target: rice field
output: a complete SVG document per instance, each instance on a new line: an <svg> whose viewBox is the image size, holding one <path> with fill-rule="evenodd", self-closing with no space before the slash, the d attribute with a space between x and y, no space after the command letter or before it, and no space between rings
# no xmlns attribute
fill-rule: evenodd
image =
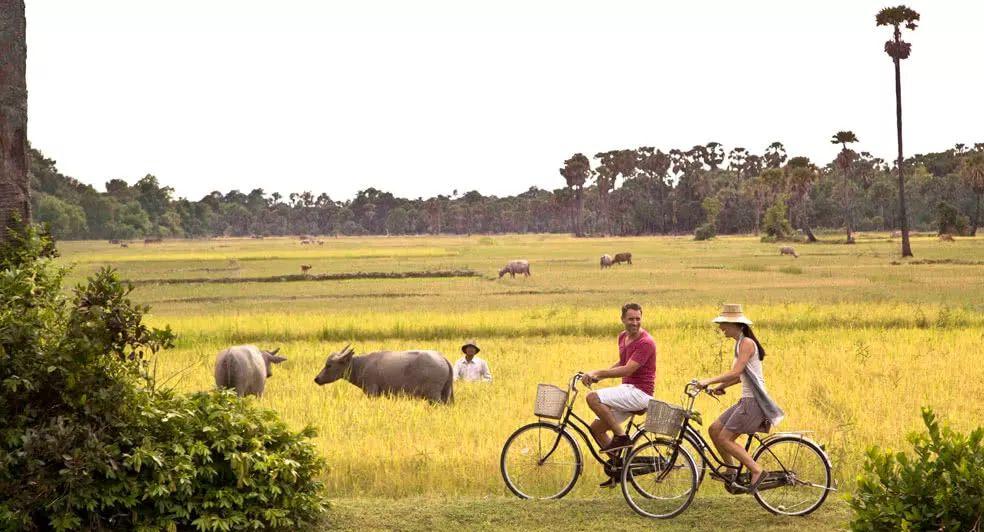
<svg viewBox="0 0 984 532"><path fill-rule="evenodd" d="M69 280L80 281L102 266L113 265L126 280L143 281L133 292L134 300L151 305L150 323L171 326L179 337L177 348L159 354L154 365L160 383L183 391L210 390L215 353L231 344L254 343L264 348L280 347L289 360L276 367L260 405L276 410L296 428L310 424L318 429L317 444L330 465L325 480L333 497L499 496L507 493L498 472L499 451L509 433L533 419L532 404L537 382L564 385L572 372L610 366L617 359L618 307L632 300L644 306L644 324L659 344L656 397L675 403L688 379L720 373L730 365L731 347L709 322L723 302L743 303L768 351L764 371L771 392L788 414L780 429L807 429L828 448L840 488L850 490L868 445L904 448L906 433L919 428L919 406L933 405L953 427L966 431L984 420L984 352L984 237L943 244L931 236L913 238L917 261L898 259L898 243L884 234L859 235L857 245L797 244L800 259L778 255L778 245L761 243L754 237L725 237L699 243L682 236L579 240L557 235L337 238L325 237L323 245L301 246L296 238L179 240L124 249L101 242L60 242L61 262L74 265ZM458 346L469 337L477 339L494 375L493 384L457 384L453 406L437 406L400 398L369 399L346 381L319 387L313 381L329 353L351 342L359 353L382 349L436 348L453 361L460 357ZM312 265L311 274L472 270L476 277L259 282L235 282L240 279L300 274L300 264ZM529 258L533 276L497 279L497 269L512 258ZM590 463L573 496L594 497L602 473ZM634 265L599 269L600 254L632 251ZM720 404L706 397L698 406L708 421L736 400L732 391ZM220 279L233 282L163 283L175 279Z"/></svg>

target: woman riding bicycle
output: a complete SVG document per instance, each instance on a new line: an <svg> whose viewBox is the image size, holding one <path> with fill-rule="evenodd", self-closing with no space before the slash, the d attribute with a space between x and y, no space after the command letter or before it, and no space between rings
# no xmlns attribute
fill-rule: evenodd
<svg viewBox="0 0 984 532"><path fill-rule="evenodd" d="M742 382L742 395L740 400L721 415L709 428L710 437L725 463L732 465L735 458L751 472L750 483L746 490L751 493L756 492L763 479L763 468L754 461L745 448L735 441L739 435L768 431L781 420L784 414L766 392L762 364L766 352L750 328L752 322L743 314L741 305L725 304L720 315L713 320L727 337L735 339L735 357L731 370L715 377L699 380L698 385L703 388L717 384L711 391L717 395L723 395L727 387Z"/></svg>

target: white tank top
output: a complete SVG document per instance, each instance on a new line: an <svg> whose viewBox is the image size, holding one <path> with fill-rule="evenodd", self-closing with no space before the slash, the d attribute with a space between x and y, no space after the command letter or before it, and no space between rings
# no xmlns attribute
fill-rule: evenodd
<svg viewBox="0 0 984 532"><path fill-rule="evenodd" d="M765 386L762 361L759 357L758 345L753 342L755 350L753 355L746 364L746 368L758 381L762 389L766 390ZM743 371L740 377L742 385L742 397L754 398L752 383L747 381L747 373ZM735 350L735 359L737 360L741 343L745 336L741 335L736 343Z"/></svg>

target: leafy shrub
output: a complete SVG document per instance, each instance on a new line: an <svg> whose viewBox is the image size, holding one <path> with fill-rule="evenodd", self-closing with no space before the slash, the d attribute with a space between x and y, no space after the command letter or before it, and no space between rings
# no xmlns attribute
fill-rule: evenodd
<svg viewBox="0 0 984 532"><path fill-rule="evenodd" d="M961 214L957 208L950 204L944 201L940 201L937 205L937 216L938 232L942 234L946 233L958 235L962 235L969 234L969 228L970 222L968 217Z"/></svg>
<svg viewBox="0 0 984 532"><path fill-rule="evenodd" d="M326 507L317 478L324 464L305 439L312 435L310 428L294 434L272 413L223 392L182 396L157 389L145 358L172 345L174 337L169 329L150 329L141 322L147 308L133 304L128 297L131 288L123 286L110 268L101 271L66 295L61 289L65 271L51 263L51 241L30 229L0 250L0 516L0 530L186 528L210 530L241 528L292 528L314 519Z"/></svg>
<svg viewBox="0 0 984 532"><path fill-rule="evenodd" d="M766 211L762 223L762 230L767 237L771 237L773 242L789 238L793 233L793 229L788 219L787 212L787 208L783 197L779 197ZM766 241L764 237L762 242Z"/></svg>
<svg viewBox="0 0 984 532"><path fill-rule="evenodd" d="M701 225L696 228L694 236L694 240L701 241L710 239L715 237L716 235L714 224L710 223L706 223Z"/></svg>
<svg viewBox="0 0 984 532"><path fill-rule="evenodd" d="M780 267L778 271L782 273L791 274L802 274L803 272L802 268L795 266L783 266L785 267Z"/></svg>
<svg viewBox="0 0 984 532"><path fill-rule="evenodd" d="M984 521L984 428L978 428L968 435L957 433L946 427L941 428L932 409L924 408L921 413L928 432L909 435L908 440L914 446L915 458L902 453L883 452L876 448L868 449L864 470L850 504L856 515L850 526L857 531L909 530L977 530Z"/></svg>

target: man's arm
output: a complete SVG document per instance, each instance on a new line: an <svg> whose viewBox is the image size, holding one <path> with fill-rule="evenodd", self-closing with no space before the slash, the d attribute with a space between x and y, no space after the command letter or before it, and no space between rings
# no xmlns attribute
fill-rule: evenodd
<svg viewBox="0 0 984 532"><path fill-rule="evenodd" d="M492 382L493 378L489 367L487 361L483 360L482 369L482 379L488 382Z"/></svg>
<svg viewBox="0 0 984 532"><path fill-rule="evenodd" d="M590 379L592 383L603 379L624 377L633 373L641 366L637 361L631 359L625 364L612 366L611 368L591 371L586 374Z"/></svg>
<svg viewBox="0 0 984 532"><path fill-rule="evenodd" d="M462 366L461 359L454 364L453 371L453 380L456 381L462 378L461 372L462 374Z"/></svg>

